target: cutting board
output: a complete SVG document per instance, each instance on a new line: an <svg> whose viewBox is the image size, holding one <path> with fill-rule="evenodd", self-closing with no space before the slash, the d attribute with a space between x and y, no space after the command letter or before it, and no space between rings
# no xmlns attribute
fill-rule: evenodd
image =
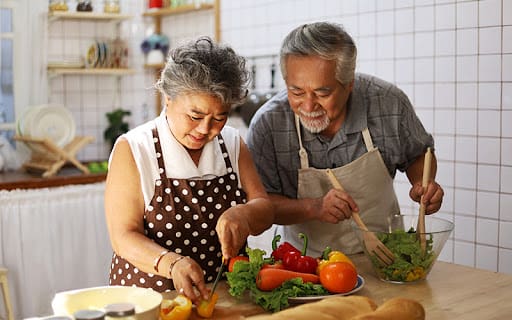
<svg viewBox="0 0 512 320"><path fill-rule="evenodd" d="M228 286L225 281L221 281L218 285L216 291L219 296L214 312L211 319L222 320L235 320L244 319L250 316L265 313L265 312L262 308L251 301L248 296L238 299L230 295L228 291ZM162 293L164 299L173 299L176 295L176 291L170 292ZM194 307L190 320L196 320L205 319L198 316Z"/></svg>

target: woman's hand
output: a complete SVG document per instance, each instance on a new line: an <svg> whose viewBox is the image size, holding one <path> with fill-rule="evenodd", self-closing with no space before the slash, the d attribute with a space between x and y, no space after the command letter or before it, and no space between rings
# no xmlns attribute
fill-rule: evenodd
<svg viewBox="0 0 512 320"><path fill-rule="evenodd" d="M240 204L230 208L223 213L219 219L216 226L216 231L221 244L223 257L227 259L237 256L239 251L245 243L251 231L248 219L250 215L242 213L246 205Z"/></svg>
<svg viewBox="0 0 512 320"><path fill-rule="evenodd" d="M199 264L190 257L178 260L171 269L171 277L173 281L175 289L180 293L188 297L194 304L198 304L202 299L208 299L209 293L204 281L203 271Z"/></svg>
<svg viewBox="0 0 512 320"><path fill-rule="evenodd" d="M420 203L421 200L425 205L425 209L426 214L431 214L437 212L441 208L442 202L444 195L444 191L440 185L434 181L430 181L427 186L426 190L423 189L421 182L415 183L411 188L409 194L411 199L416 202ZM421 198L423 194L423 199Z"/></svg>

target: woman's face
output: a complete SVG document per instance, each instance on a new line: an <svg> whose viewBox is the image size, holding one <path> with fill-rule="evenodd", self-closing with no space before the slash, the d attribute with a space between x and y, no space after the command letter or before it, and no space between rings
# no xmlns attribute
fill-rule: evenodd
<svg viewBox="0 0 512 320"><path fill-rule="evenodd" d="M346 113L346 104L352 90L352 83L347 85L343 85L338 82L335 77L335 62L327 60L314 56L292 56L287 57L286 64L286 77L285 81L287 86L289 103L294 112L299 116L302 124L308 131L315 133L320 133L330 135L337 132L344 120Z"/></svg>
<svg viewBox="0 0 512 320"><path fill-rule="evenodd" d="M180 143L188 149L193 150L201 149L205 144L215 138L223 128L227 120L230 108L222 105L218 98L212 96L207 94L197 93L191 93L189 94L182 94L171 100L167 98L167 107L166 114L171 132Z"/></svg>

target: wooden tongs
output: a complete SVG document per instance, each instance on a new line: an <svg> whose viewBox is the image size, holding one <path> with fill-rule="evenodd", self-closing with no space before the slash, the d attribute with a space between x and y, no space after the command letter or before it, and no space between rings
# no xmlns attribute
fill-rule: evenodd
<svg viewBox="0 0 512 320"><path fill-rule="evenodd" d="M394 261L395 257L393 253L383 244L373 232L370 232L360 217L359 212L352 212L352 217L356 224L363 230L363 241L367 251L369 254L373 254L382 264L386 266L391 265ZM345 191L341 184L338 180L334 174L331 169L327 169L326 172L330 180L332 185L338 190Z"/></svg>
<svg viewBox="0 0 512 320"><path fill-rule="evenodd" d="M422 252L424 254L426 250L426 240L425 217L426 207L423 201L423 194L420 200L420 202L418 221L416 232L419 240ZM427 189L429 180L430 179L431 163L432 156L431 149L427 148L424 159L424 167L423 171L422 182L423 192L425 193Z"/></svg>

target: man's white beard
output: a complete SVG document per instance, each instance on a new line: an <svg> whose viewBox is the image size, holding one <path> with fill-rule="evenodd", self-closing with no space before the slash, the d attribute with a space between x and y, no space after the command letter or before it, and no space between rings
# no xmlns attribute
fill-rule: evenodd
<svg viewBox="0 0 512 320"><path fill-rule="evenodd" d="M327 115L326 111L319 111L308 113L303 111L299 109L299 116L301 124L309 131L312 133L319 133L326 129L330 125L330 120ZM317 117L322 114L322 117L317 119L311 120L311 117Z"/></svg>

